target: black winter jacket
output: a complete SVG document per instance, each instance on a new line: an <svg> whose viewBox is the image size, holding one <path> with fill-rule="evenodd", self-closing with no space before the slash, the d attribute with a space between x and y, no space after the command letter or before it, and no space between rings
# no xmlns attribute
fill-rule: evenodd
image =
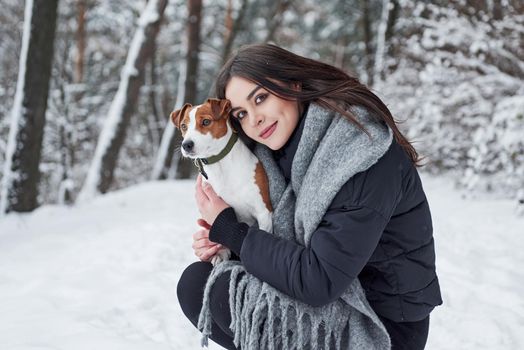
<svg viewBox="0 0 524 350"><path fill-rule="evenodd" d="M224 244L238 254L247 271L288 295L313 306L320 306L335 300L345 291L354 278L359 278L370 304L378 315L396 321L418 321L426 318L433 308L442 303L439 285L435 269L435 256L431 216L427 200L417 171L401 146L394 141L389 149L378 162L366 170L353 176L340 190L334 199L316 231L312 234L310 246L306 248L296 243L281 239L257 228L238 222L232 209L223 210L213 224L210 233L210 240ZM286 179L290 178L291 165L304 125L303 118L286 145L274 154Z"/></svg>

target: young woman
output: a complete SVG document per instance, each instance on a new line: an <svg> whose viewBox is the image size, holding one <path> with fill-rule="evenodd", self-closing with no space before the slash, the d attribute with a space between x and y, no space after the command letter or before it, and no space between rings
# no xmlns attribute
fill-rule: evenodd
<svg viewBox="0 0 524 350"><path fill-rule="evenodd" d="M192 264L184 271L178 284L177 293L182 309L191 322L212 339L228 349L287 349L354 349L424 349L428 335L430 311L442 303L435 267L435 256L430 210L416 169L419 159L417 152L399 131L389 110L381 100L355 78L335 67L297 55L273 45L262 44L243 47L224 65L216 81L216 95L231 100L231 120L242 138L255 152L263 164L270 182L274 232L270 233L238 221L233 210L199 177L196 188L196 199L202 218L197 221L202 228L194 234L193 250L200 261ZM213 267L209 261L222 245L234 252L234 260Z"/></svg>

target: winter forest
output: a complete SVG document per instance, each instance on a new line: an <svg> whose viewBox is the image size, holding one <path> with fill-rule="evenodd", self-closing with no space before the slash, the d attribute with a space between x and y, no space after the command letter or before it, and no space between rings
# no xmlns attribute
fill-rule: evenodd
<svg viewBox="0 0 524 350"><path fill-rule="evenodd" d="M153 179L179 179L193 177L195 170L192 163L179 156L180 137L168 120L169 112L186 102L198 103L211 96L214 77L223 62L235 48L246 43L272 42L303 55L333 64L356 75L384 100L408 137L425 157L425 166L420 170L434 174L452 173L458 186L468 189L471 194L489 192L512 199L517 203L524 201L524 4L520 1L414 1L406 0L336 1L240 0L208 1L106 1L102 0L20 1L2 0L0 61L0 165L2 169L1 210L25 212L48 203L73 204L79 200Z"/></svg>

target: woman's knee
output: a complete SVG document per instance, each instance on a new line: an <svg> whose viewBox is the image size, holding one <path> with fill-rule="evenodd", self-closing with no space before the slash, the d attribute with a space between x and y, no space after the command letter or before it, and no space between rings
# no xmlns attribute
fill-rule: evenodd
<svg viewBox="0 0 524 350"><path fill-rule="evenodd" d="M212 265L209 263L200 261L191 264L184 270L177 285L177 295L179 303L184 313L189 318L193 321L194 318L197 318L201 308L205 285L210 273L212 269Z"/></svg>

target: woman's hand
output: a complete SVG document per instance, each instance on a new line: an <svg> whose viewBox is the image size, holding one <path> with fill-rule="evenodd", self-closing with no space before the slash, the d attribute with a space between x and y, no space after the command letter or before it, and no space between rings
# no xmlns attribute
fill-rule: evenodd
<svg viewBox="0 0 524 350"><path fill-rule="evenodd" d="M206 182L202 184L202 175L199 174L197 179L196 186L196 193L195 195L197 206L202 217L209 225L213 224L217 216L226 208L230 207L222 198L217 195L210 184Z"/></svg>
<svg viewBox="0 0 524 350"><path fill-rule="evenodd" d="M193 242L192 247L196 256L202 261L209 262L222 246L222 245L209 241L209 233L210 225L206 221L202 219L198 219L197 224L202 228L193 234Z"/></svg>

